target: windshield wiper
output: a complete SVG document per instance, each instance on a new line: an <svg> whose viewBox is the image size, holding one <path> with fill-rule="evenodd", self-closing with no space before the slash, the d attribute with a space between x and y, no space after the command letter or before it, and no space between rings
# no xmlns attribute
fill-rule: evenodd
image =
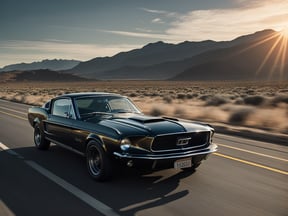
<svg viewBox="0 0 288 216"><path fill-rule="evenodd" d="M85 118L85 120L91 119L92 118L96 116L97 115L102 115L100 116L105 115L113 115L112 113L108 112L88 112L90 113L86 113L80 114L80 115L82 119Z"/></svg>
<svg viewBox="0 0 288 216"><path fill-rule="evenodd" d="M115 114L122 113L136 113L134 111L121 109L116 109L111 111L113 112L111 113L117 113Z"/></svg>

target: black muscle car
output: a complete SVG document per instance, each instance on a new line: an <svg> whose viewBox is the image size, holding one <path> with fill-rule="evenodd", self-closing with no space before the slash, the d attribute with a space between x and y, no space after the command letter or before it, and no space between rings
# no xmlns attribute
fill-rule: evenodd
<svg viewBox="0 0 288 216"><path fill-rule="evenodd" d="M28 115L28 119L31 125L34 129L34 141L37 148L43 150L48 150L51 141L56 144L86 157L88 172L94 179L100 181L105 180L111 176L113 172L113 165L115 162L122 163L130 167L144 167L152 170L168 168L173 168L191 171L198 167L203 159L206 159L209 154L217 150L217 146L211 142L214 130L211 126L201 123L194 122L165 117L157 117L147 116L140 112L138 108L126 97L117 94L105 93L74 93L60 96L52 99L41 107L35 107L29 108Z"/></svg>

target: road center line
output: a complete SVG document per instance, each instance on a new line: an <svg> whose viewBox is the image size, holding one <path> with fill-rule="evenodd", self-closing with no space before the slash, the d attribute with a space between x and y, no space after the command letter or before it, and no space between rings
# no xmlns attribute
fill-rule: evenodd
<svg viewBox="0 0 288 216"><path fill-rule="evenodd" d="M103 215L108 216L120 216L113 209L101 202L96 199L95 198L76 187L63 179L57 176L48 170L41 166L35 162L34 161L26 160L19 154L0 142L0 148L4 150L8 153L19 158L24 160L25 163L36 171L49 179L66 190L96 210L102 213Z"/></svg>
<svg viewBox="0 0 288 216"><path fill-rule="evenodd" d="M5 114L9 116L17 118L23 120L27 120L27 118L22 117L15 115L14 114L5 112L0 110L0 113Z"/></svg>
<svg viewBox="0 0 288 216"><path fill-rule="evenodd" d="M227 155L216 152L217 153L213 153L213 155L219 156L224 158L240 162L246 164L257 167L265 169L271 171L285 175L288 175L288 172L274 168L263 165L256 163L248 161L238 158L237 158Z"/></svg>
<svg viewBox="0 0 288 216"><path fill-rule="evenodd" d="M283 158L273 156L265 154L260 153L253 151L248 150L240 148L227 145L217 143L218 146L222 146L223 147L232 149L248 153L257 155L270 158L286 162L288 162L288 160Z"/></svg>

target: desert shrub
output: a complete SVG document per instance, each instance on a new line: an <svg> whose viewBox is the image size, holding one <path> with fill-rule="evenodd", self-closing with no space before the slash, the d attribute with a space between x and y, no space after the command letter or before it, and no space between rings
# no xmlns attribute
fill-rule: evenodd
<svg viewBox="0 0 288 216"><path fill-rule="evenodd" d="M207 99L206 104L208 106L219 106L227 103L227 100L224 98L220 96L214 95L216 96L213 96Z"/></svg>
<svg viewBox="0 0 288 216"><path fill-rule="evenodd" d="M255 93L255 91L253 90L248 90L247 89L246 94L250 95L254 95Z"/></svg>
<svg viewBox="0 0 288 216"><path fill-rule="evenodd" d="M194 97L193 94L187 94L186 97L188 99L192 99Z"/></svg>
<svg viewBox="0 0 288 216"><path fill-rule="evenodd" d="M212 95L203 95L199 97L200 100L205 101L212 97Z"/></svg>
<svg viewBox="0 0 288 216"><path fill-rule="evenodd" d="M182 100L186 98L186 96L187 95L181 93L177 94L177 99L182 99Z"/></svg>
<svg viewBox="0 0 288 216"><path fill-rule="evenodd" d="M159 116L164 115L165 111L164 113L164 110L157 107L153 107L150 111L150 115L155 116Z"/></svg>
<svg viewBox="0 0 288 216"><path fill-rule="evenodd" d="M256 106L262 105L265 101L266 99L262 96L247 96L249 97L245 97L243 101L244 101L244 104Z"/></svg>
<svg viewBox="0 0 288 216"><path fill-rule="evenodd" d="M288 89L282 89L277 92L281 93L288 93Z"/></svg>
<svg viewBox="0 0 288 216"><path fill-rule="evenodd" d="M160 94L155 92L149 95L152 97L156 97L161 95Z"/></svg>
<svg viewBox="0 0 288 216"><path fill-rule="evenodd" d="M245 123L248 117L253 113L253 109L249 108L242 108L237 110L233 112L232 112L228 120L229 123L234 124L241 124Z"/></svg>
<svg viewBox="0 0 288 216"><path fill-rule="evenodd" d="M242 98L239 98L235 100L234 104L239 105L243 105L244 103Z"/></svg>
<svg viewBox="0 0 288 216"><path fill-rule="evenodd" d="M170 96L164 96L163 98L163 102L164 101L169 104L171 104L173 100Z"/></svg>
<svg viewBox="0 0 288 216"><path fill-rule="evenodd" d="M179 108L179 107L175 109L174 114L175 116L184 118L185 114L185 110L183 108Z"/></svg>
<svg viewBox="0 0 288 216"><path fill-rule="evenodd" d="M280 103L284 103L288 104L288 95L278 95L274 97L271 102L271 105L276 106L278 106L276 105Z"/></svg>
<svg viewBox="0 0 288 216"><path fill-rule="evenodd" d="M136 97L138 95L135 93L131 93L130 92L129 97Z"/></svg>

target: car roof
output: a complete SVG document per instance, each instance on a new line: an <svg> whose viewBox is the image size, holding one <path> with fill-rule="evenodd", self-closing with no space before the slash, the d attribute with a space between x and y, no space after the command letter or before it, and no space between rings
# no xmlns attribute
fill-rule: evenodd
<svg viewBox="0 0 288 216"><path fill-rule="evenodd" d="M86 97L101 96L122 96L119 94L104 92L80 92L78 93L71 93L58 96L57 98L66 97L75 98Z"/></svg>

